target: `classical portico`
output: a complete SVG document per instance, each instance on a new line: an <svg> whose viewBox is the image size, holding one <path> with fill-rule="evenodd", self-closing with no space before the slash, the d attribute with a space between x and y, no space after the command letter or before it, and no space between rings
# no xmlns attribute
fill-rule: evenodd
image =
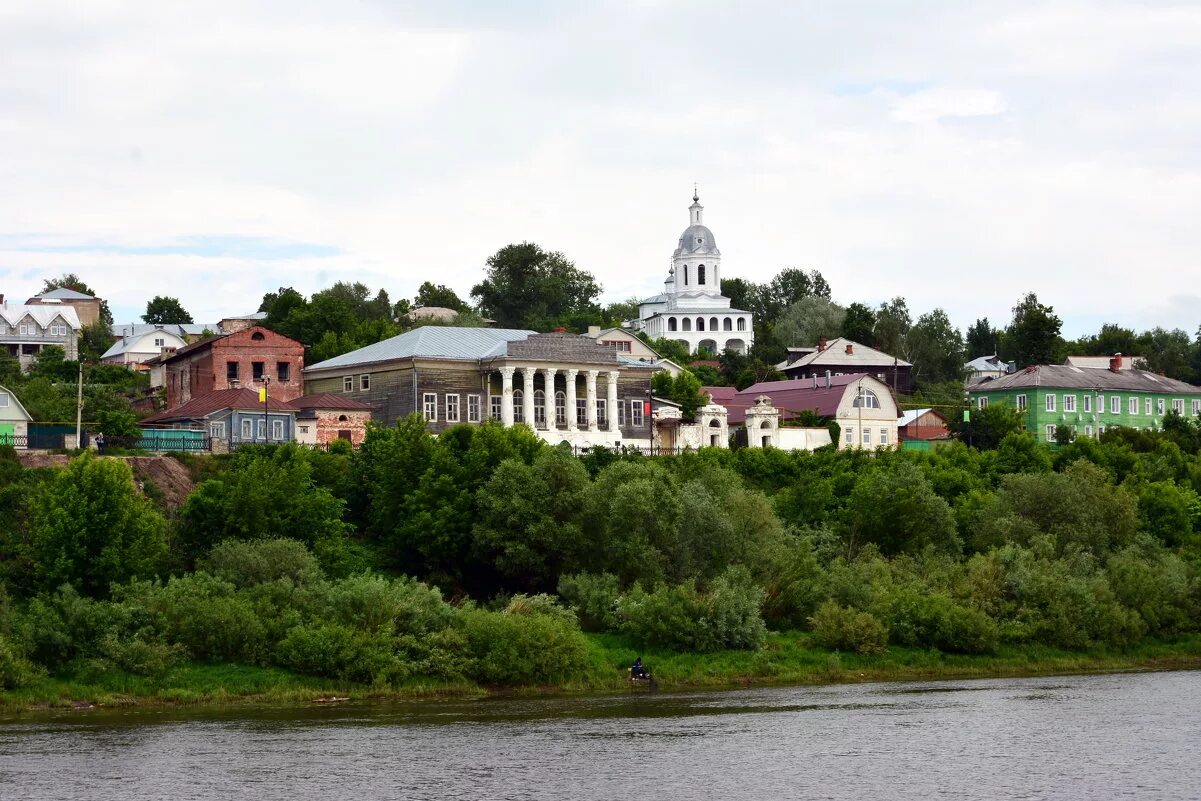
<svg viewBox="0 0 1201 801"><path fill-rule="evenodd" d="M542 364L516 363L488 369L484 377L485 386L493 391L499 383L499 415L494 415L503 426L525 425L549 443L556 444L566 441L573 445L619 445L623 438L621 425L626 414L634 414L627 406L632 402L643 403L643 398L629 399L621 397L621 369L599 369L596 365L578 364ZM495 411L497 406L490 399L497 396L490 390L489 409Z"/></svg>

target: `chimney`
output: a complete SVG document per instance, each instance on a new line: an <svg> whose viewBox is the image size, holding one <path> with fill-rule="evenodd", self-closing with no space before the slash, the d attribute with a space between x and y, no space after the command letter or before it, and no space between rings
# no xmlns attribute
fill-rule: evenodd
<svg viewBox="0 0 1201 801"><path fill-rule="evenodd" d="M1110 360L1110 364L1109 368L1111 372L1117 373L1120 372L1123 364L1123 357L1120 352L1115 354Z"/></svg>
<svg viewBox="0 0 1201 801"><path fill-rule="evenodd" d="M849 343L845 347L845 353L848 355L853 355L853 344Z"/></svg>
<svg viewBox="0 0 1201 801"><path fill-rule="evenodd" d="M827 341L824 335L819 338L817 346L817 351L821 352L825 350L827 346Z"/></svg>
<svg viewBox="0 0 1201 801"><path fill-rule="evenodd" d="M566 333L566 328L562 326L558 326L554 328L554 332L557 333Z"/></svg>
<svg viewBox="0 0 1201 801"><path fill-rule="evenodd" d="M588 328L588 336L595 339L599 337L601 331L600 326L594 325L589 325Z"/></svg>
<svg viewBox="0 0 1201 801"><path fill-rule="evenodd" d="M3 293L0 293L0 306L5 306L5 297Z"/></svg>

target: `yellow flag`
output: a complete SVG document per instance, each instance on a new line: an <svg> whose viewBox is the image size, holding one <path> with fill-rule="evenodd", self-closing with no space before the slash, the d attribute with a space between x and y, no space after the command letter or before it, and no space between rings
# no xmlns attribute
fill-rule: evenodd
<svg viewBox="0 0 1201 801"><path fill-rule="evenodd" d="M259 390L259 401L266 404L267 398L267 388L262 386Z"/></svg>

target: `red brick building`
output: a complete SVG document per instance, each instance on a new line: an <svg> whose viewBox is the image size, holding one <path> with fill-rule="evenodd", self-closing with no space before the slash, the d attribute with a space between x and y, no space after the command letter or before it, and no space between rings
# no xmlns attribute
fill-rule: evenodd
<svg viewBox="0 0 1201 801"><path fill-rule="evenodd" d="M336 394L325 393L303 396L292 400L289 404L300 410L297 417L296 441L303 444L326 446L339 439L348 440L356 449L361 444L372 416L373 407L365 403Z"/></svg>
<svg viewBox="0 0 1201 801"><path fill-rule="evenodd" d="M254 326L231 334L211 337L178 349L175 353L163 359L167 408L172 409L196 397L213 391L240 387L256 389L268 381L270 398L287 402L303 394L304 345L261 326Z"/></svg>

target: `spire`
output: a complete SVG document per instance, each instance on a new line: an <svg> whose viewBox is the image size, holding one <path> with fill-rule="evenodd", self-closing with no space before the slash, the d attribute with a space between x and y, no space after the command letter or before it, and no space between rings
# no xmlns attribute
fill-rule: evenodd
<svg viewBox="0 0 1201 801"><path fill-rule="evenodd" d="M699 225L703 224L702 219L702 212L703 208L699 202L699 195L695 182L694 185L693 203L690 207L690 225Z"/></svg>

